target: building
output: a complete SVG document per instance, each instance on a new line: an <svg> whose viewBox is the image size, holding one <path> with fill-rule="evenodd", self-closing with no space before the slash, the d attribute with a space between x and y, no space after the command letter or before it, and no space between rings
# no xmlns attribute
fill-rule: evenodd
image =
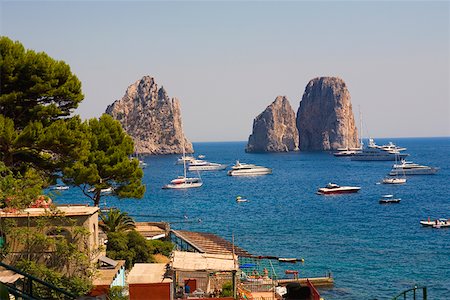
<svg viewBox="0 0 450 300"><path fill-rule="evenodd" d="M151 299L154 300L168 300L173 299L173 281L167 273L167 265L162 263L136 263L131 270L128 276L127 280L129 287L129 300L136 300Z"/></svg>

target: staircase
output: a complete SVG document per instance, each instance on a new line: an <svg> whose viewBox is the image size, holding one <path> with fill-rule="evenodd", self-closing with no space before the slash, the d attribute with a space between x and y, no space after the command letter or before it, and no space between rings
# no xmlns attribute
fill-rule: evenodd
<svg viewBox="0 0 450 300"><path fill-rule="evenodd" d="M409 299L418 300L422 299L423 300L427 300L427 288L425 287L418 287L416 286L412 288L404 291L392 299L393 300L404 300ZM411 297L412 295L412 299Z"/></svg>

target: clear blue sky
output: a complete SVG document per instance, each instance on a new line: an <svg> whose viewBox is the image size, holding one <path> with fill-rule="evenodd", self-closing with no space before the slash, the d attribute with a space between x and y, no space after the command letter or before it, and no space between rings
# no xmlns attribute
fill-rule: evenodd
<svg viewBox="0 0 450 300"><path fill-rule="evenodd" d="M279 95L287 95L296 112L307 82L311 79L320 76L338 76L344 79L350 90L355 118L358 119L358 106L362 111L366 136L385 137L450 136L450 91L449 2L410 2L404 1L384 2L310 2L302 1L280 2L230 2L76 1L0 1L0 33L24 44L26 48L44 51L54 58L66 61L82 82L85 99L77 111L84 118L99 117L107 105L122 97L128 86L145 75L155 76L158 85L164 85L170 97L178 97L181 101L183 124L187 137L193 141L246 140L251 132L253 119Z"/></svg>

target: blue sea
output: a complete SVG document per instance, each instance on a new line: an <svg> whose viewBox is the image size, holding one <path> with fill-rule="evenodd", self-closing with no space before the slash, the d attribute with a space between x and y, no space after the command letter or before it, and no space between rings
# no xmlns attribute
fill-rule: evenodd
<svg viewBox="0 0 450 300"><path fill-rule="evenodd" d="M450 229L423 228L419 223L421 219L445 217L450 219L450 138L395 138L391 139L376 139L377 144L385 144L392 140L399 146L408 148L406 152L411 156L407 159L417 163L441 168L437 175L421 176L409 176L406 184L397 186L377 184L389 172L393 162L362 162L352 161L348 158L337 158L326 152L303 152L272 154L245 154L245 142L194 143L196 155L203 154L209 161L232 164L237 160L273 168L273 175L254 177L231 177L226 175L226 171L202 172L203 187L189 190L161 190L162 186L183 173L183 165L175 165L177 155L157 156L148 156L144 158L148 166L144 171L144 182L147 188L144 198L137 200L129 199L119 200L112 197L103 197L101 205L110 207L114 206L126 211L138 221L169 221L175 229L210 232L217 234L231 241L233 234L236 244L253 254L305 258L304 264L289 265L289 269L298 269L300 276L322 276L331 271L335 280L334 288L320 291L324 299L390 299L402 291L415 285L428 287L428 299L450 299ZM361 186L360 193L338 196L319 196L314 193L329 182ZM91 203L75 187L61 193L55 199L57 203ZM381 205L377 202L383 194L393 194L402 199L400 204ZM239 195L251 201L237 204L235 198Z"/></svg>

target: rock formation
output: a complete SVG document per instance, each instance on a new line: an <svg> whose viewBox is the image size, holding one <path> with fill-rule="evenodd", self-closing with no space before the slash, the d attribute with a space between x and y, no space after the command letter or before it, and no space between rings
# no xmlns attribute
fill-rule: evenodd
<svg viewBox="0 0 450 300"><path fill-rule="evenodd" d="M345 83L342 79L334 77L319 77L310 81L306 87L297 114L297 126L299 133L299 138L300 150L334 150L338 148L350 148L359 147L358 135L354 120L350 98L350 94Z"/></svg>
<svg viewBox="0 0 450 300"><path fill-rule="evenodd" d="M116 101L107 107L106 113L111 115L121 123L125 131L133 138L134 142L135 152L141 154L168 154L183 153L183 144L187 153L192 153L193 149L192 144L185 138L182 128L180 103L178 99L174 98L170 99L163 87L159 88L152 77L145 76L128 87L125 94L122 99Z"/></svg>
<svg viewBox="0 0 450 300"><path fill-rule="evenodd" d="M296 125L295 113L288 100L285 96L278 96L273 103L268 106L261 114L256 117L253 123L253 131L249 138L246 150L248 152L285 152L298 150L298 133Z"/></svg>

